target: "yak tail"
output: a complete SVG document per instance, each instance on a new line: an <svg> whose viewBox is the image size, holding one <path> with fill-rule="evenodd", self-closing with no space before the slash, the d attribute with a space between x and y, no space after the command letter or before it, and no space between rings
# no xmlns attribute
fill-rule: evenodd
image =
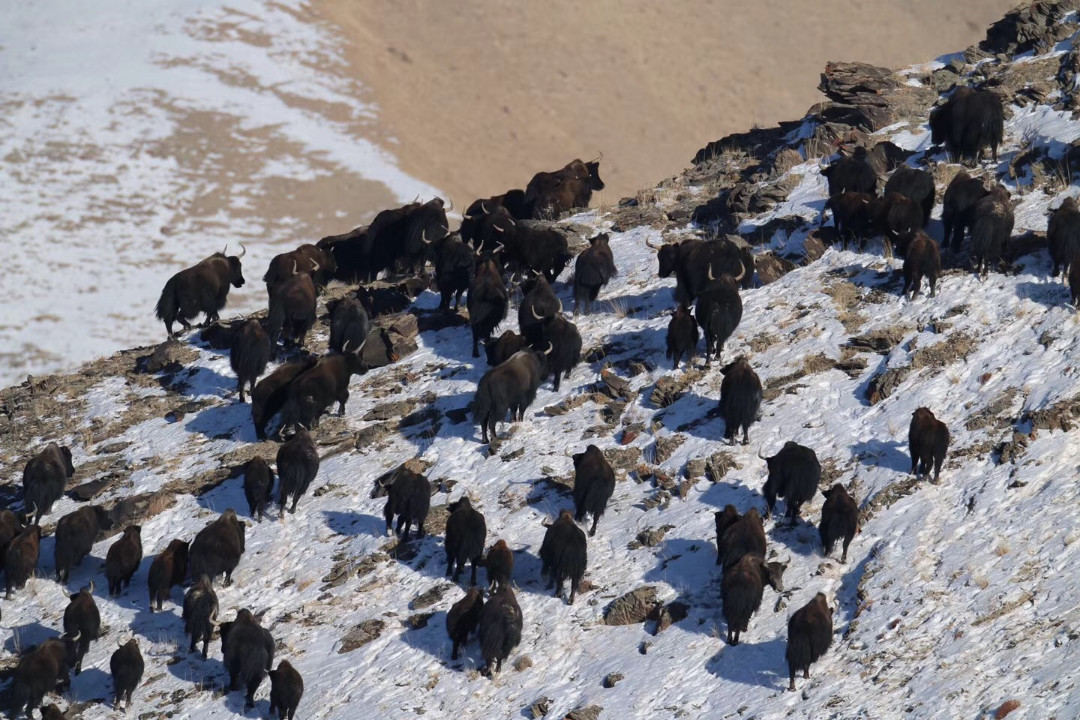
<svg viewBox="0 0 1080 720"><path fill-rule="evenodd" d="M163 289L156 307L156 316L160 321L167 322L175 321L178 309L177 307L175 287L175 278L170 278Z"/></svg>

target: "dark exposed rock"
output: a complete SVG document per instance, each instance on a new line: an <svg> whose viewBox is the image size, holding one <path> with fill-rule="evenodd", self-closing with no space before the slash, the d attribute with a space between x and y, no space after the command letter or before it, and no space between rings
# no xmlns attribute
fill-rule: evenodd
<svg viewBox="0 0 1080 720"><path fill-rule="evenodd" d="M602 706L592 705L586 707L573 710L566 716L565 720L598 720L602 710Z"/></svg>
<svg viewBox="0 0 1080 720"><path fill-rule="evenodd" d="M366 645L379 638L387 623L380 619L371 619L363 622L353 628L342 638L337 653L342 654L350 652Z"/></svg>
<svg viewBox="0 0 1080 720"><path fill-rule="evenodd" d="M797 265L789 260L778 256L774 253L770 251L756 256L756 270L758 278L762 285L768 285L778 280L789 272L796 269Z"/></svg>
<svg viewBox="0 0 1080 720"><path fill-rule="evenodd" d="M989 26L985 39L979 42L978 48L986 53L1013 55L1031 50L1038 52L1049 50L1055 43L1072 35L1077 29L1076 21L1062 22L1066 15L1077 10L1080 5L1076 0L1038 0L1009 11L1003 18Z"/></svg>
<svg viewBox="0 0 1080 720"><path fill-rule="evenodd" d="M608 448L603 451L605 457L613 469L629 471L634 468L640 463L642 456L642 452L640 448L636 447L622 447L618 448Z"/></svg>
<svg viewBox="0 0 1080 720"><path fill-rule="evenodd" d="M657 623L654 634L658 634L668 628L675 623L685 619L689 613L689 605L680 601L675 601L664 606L658 611Z"/></svg>
<svg viewBox="0 0 1080 720"><path fill-rule="evenodd" d="M694 368L678 374L665 376L658 379L650 396L650 402L657 407L667 407L679 399L691 385L703 376L704 372L699 368Z"/></svg>
<svg viewBox="0 0 1080 720"><path fill-rule="evenodd" d="M867 388L867 400L873 405L889 397L904 380L911 369L907 367L888 369L872 378Z"/></svg>
<svg viewBox="0 0 1080 720"><path fill-rule="evenodd" d="M416 630L427 627L429 621L434 615L434 613L429 612L427 613L419 613L411 615L406 619L406 625L409 629Z"/></svg>
<svg viewBox="0 0 1080 720"><path fill-rule="evenodd" d="M655 586L647 585L638 588L614 600L605 608L603 621L605 625L614 626L634 624L644 622L654 610L658 601L657 590Z"/></svg>
<svg viewBox="0 0 1080 720"><path fill-rule="evenodd" d="M741 469L742 467L735 459L733 454L725 451L721 451L712 454L706 461L704 473L709 480L714 483L720 482L730 469Z"/></svg>
<svg viewBox="0 0 1080 720"><path fill-rule="evenodd" d="M530 707L530 712L533 720L538 720L543 717L549 712L552 701L546 697L542 697L533 703Z"/></svg>
<svg viewBox="0 0 1080 720"><path fill-rule="evenodd" d="M416 610L421 610L430 607L442 599L448 586L442 584L438 584L430 588L426 591L415 597L410 604L411 609Z"/></svg>
<svg viewBox="0 0 1080 720"><path fill-rule="evenodd" d="M914 328L904 325L899 325L872 331L853 337L849 338L847 345L858 350L864 350L886 355L895 347L900 344L909 333L913 332Z"/></svg>
<svg viewBox="0 0 1080 720"><path fill-rule="evenodd" d="M606 689L613 688L619 682L624 679L624 675L620 673L610 673L602 680L602 686Z"/></svg>
<svg viewBox="0 0 1080 720"><path fill-rule="evenodd" d="M654 453L654 463L661 464L666 462L671 456L687 439L684 435L676 433L657 437L655 442Z"/></svg>
<svg viewBox="0 0 1080 720"><path fill-rule="evenodd" d="M198 359L199 355L197 350L174 339L169 339L156 347L151 354L137 359L137 367L140 371L148 373L167 372L174 373Z"/></svg>
<svg viewBox="0 0 1080 720"><path fill-rule="evenodd" d="M630 549L638 549L642 547L654 547L660 544L667 532L676 526L671 525L664 525L657 528L651 528L640 531L637 535L635 540L629 544Z"/></svg>

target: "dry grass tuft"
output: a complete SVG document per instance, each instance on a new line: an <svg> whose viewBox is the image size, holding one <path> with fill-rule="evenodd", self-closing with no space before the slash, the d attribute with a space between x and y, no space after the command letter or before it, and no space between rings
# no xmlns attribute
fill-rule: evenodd
<svg viewBox="0 0 1080 720"><path fill-rule="evenodd" d="M1020 707L1019 701L1013 699L1005 702L998 708L994 715L995 720L1001 720L1013 711Z"/></svg>

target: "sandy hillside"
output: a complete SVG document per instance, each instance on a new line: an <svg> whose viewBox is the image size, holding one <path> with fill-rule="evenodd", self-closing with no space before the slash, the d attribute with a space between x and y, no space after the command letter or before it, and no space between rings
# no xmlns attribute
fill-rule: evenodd
<svg viewBox="0 0 1080 720"><path fill-rule="evenodd" d="M605 201L611 202L684 167L698 147L725 134L802 115L820 96L814 88L826 60L859 60L893 67L922 61L981 40L987 25L1016 3L1011 0L915 0L906 3L851 0L733 2L692 0L597 2L554 0L538 3L491 0L444 3L415 0L317 0L315 11L346 32L350 63L379 106L378 127L391 136L384 139L407 173L468 200L524 183L535 170L559 167L572 157L604 155Z"/></svg>

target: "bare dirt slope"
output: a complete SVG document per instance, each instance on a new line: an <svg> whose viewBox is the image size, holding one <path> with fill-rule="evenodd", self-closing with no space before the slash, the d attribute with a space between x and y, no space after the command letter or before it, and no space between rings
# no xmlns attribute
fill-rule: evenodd
<svg viewBox="0 0 1080 720"><path fill-rule="evenodd" d="M383 138L406 172L464 199L495 193L526 182L535 170L557 168L571 158L604 154L605 201L611 202L684 167L698 147L725 134L802 115L820 96L814 89L826 60L857 60L888 66L913 64L980 40L987 25L1015 4L1014 0L914 0L902 3L859 0L763 0L751 3L701 0L630 0L518 2L514 0L465 0L451 3L416 0L317 0L314 11L345 31L350 63L379 106L379 125L387 135Z"/></svg>

